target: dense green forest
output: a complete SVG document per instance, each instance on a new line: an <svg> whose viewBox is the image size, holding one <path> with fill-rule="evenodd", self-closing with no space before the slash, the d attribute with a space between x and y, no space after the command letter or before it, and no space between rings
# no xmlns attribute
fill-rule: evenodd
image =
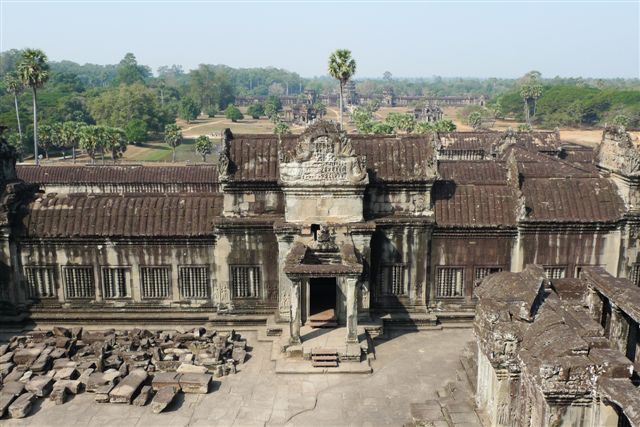
<svg viewBox="0 0 640 427"><path fill-rule="evenodd" d="M160 139L166 125L174 122L177 116L188 119L197 111L211 115L222 114L237 96L296 94L308 89L324 92L338 91L338 82L329 76L303 78L296 73L271 67L238 69L222 65L201 64L198 68L186 71L179 65L163 66L154 72L147 66L138 63L134 55L129 53L116 65L77 64L71 61L48 61L48 79L37 89L38 123L48 126L70 122L108 127L125 131L128 142L140 142L150 137ZM365 95L379 94L385 89L392 88L397 95L427 96L432 95L485 95L491 100L481 114L529 121L535 126L549 127L562 126L594 126L615 120L630 127L640 127L640 79L543 79L538 73L532 72L520 79L432 78L394 78L389 71L379 78L355 78L357 91ZM30 89L12 81L23 52L18 50L0 52L0 123L9 128L9 138L26 153L32 152L32 94ZM15 107L16 102L22 127L22 144L17 137L18 125ZM525 94L524 88L535 89Z"/></svg>

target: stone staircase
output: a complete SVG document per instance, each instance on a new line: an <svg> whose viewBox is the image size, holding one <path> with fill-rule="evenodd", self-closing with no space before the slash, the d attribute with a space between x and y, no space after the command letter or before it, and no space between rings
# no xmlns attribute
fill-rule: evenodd
<svg viewBox="0 0 640 427"><path fill-rule="evenodd" d="M329 309L308 317L306 324L313 328L334 328L338 326L337 321L335 314L335 310Z"/></svg>
<svg viewBox="0 0 640 427"><path fill-rule="evenodd" d="M337 350L333 349L313 349L311 353L312 366L317 368L338 367L338 354Z"/></svg>

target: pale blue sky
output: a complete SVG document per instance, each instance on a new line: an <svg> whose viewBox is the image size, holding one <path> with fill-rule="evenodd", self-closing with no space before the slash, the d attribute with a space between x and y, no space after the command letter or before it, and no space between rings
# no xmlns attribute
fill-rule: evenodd
<svg viewBox="0 0 640 427"><path fill-rule="evenodd" d="M326 59L335 48L350 48L358 62L358 76L381 76L385 69L400 77L433 76L517 77L532 69L540 70L544 76L640 77L640 1L614 2L534 2L520 3L498 2L350 2L235 2L93 2L65 1L14 2L1 0L0 49L35 47L43 49L52 60L68 59L81 63L116 63L128 52L133 52L141 63L156 69L159 65L181 64L187 71L200 63L225 64L235 67L275 66L298 72L305 77L326 74Z"/></svg>

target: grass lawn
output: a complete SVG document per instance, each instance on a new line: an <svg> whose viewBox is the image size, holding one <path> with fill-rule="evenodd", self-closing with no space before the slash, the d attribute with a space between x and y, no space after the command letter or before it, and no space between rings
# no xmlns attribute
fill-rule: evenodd
<svg viewBox="0 0 640 427"><path fill-rule="evenodd" d="M163 142L158 141L156 142L149 142L143 145L137 146L129 146L123 157L123 160L137 162L171 162L172 158L172 149ZM176 162L202 162L202 158L199 154L195 152L195 138L185 138L182 144L176 148ZM214 152L216 152L220 145L219 139L213 139L214 145ZM213 162L217 157L216 153L207 157L207 162Z"/></svg>

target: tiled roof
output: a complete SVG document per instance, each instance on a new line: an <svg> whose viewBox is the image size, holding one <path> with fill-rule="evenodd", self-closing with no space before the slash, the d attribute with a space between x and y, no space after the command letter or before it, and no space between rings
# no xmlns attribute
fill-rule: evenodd
<svg viewBox="0 0 640 427"><path fill-rule="evenodd" d="M427 174L427 165L432 161L433 153L431 146L428 142L428 136L416 136L412 135L400 137L349 135L356 155L366 157L367 167L372 181L413 181L430 177ZM231 169L233 181L277 181L279 177L278 142L276 137L272 135L237 135L231 140L230 155L232 165ZM283 148L290 151L297 140L298 136L293 135L283 137ZM418 168L422 168L423 174L417 173Z"/></svg>
<svg viewBox="0 0 640 427"><path fill-rule="evenodd" d="M168 184L183 183L216 183L218 175L216 166L212 165L182 166L155 166L121 165L101 165L91 166L79 165L51 166L17 165L16 170L18 178L28 182L40 184L93 184L104 183L115 184L138 183L164 183Z"/></svg>
<svg viewBox="0 0 640 427"><path fill-rule="evenodd" d="M501 134L497 132L459 132L441 133L437 135L443 149L454 150L474 150L483 149L487 152L493 143L498 142Z"/></svg>
<svg viewBox="0 0 640 427"><path fill-rule="evenodd" d="M279 175L278 150L278 141L276 136L268 134L262 135L237 135L231 140L230 153L232 172L234 181L277 181Z"/></svg>
<svg viewBox="0 0 640 427"><path fill-rule="evenodd" d="M169 196L130 195L124 196L111 195L89 196L82 194L60 195L50 194L41 197L30 203L27 215L23 218L24 231L28 237L133 237L146 236L185 237L208 236L212 235L214 218L222 213L222 197L208 194Z"/></svg>
<svg viewBox="0 0 640 427"><path fill-rule="evenodd" d="M441 160L438 167L440 175L444 181L454 181L458 184L506 184L507 178L506 169L504 163L499 161L489 160L469 161Z"/></svg>
<svg viewBox="0 0 640 427"><path fill-rule="evenodd" d="M593 163L595 156L595 152L591 147L572 146L568 147L564 147L563 150L564 155L563 159L569 162L580 163Z"/></svg>
<svg viewBox="0 0 640 427"><path fill-rule="evenodd" d="M522 191L528 213L527 221L591 222L607 222L619 220L624 212L624 205L614 186L609 180L602 178L574 178L568 179L560 178L526 178L523 184Z"/></svg>
<svg viewBox="0 0 640 427"><path fill-rule="evenodd" d="M505 137L505 133L492 131L457 131L448 133L440 133L438 136L443 148L451 150L473 150L484 149L488 152L493 145L499 143ZM558 133L554 131L535 131L531 132L519 132L514 134L520 146L531 148L537 151L554 151L559 149L561 144L560 138Z"/></svg>
<svg viewBox="0 0 640 427"><path fill-rule="evenodd" d="M405 136L399 137L373 136L352 136L351 139L353 147L357 155L366 157L366 162L371 181L414 181L431 177L426 172L429 164L433 162L434 153L427 136Z"/></svg>
<svg viewBox="0 0 640 427"><path fill-rule="evenodd" d="M598 176L596 169L590 165L571 163L553 156L539 153L519 147L513 147L511 152L518 166L518 172L526 178L585 178Z"/></svg>
<svg viewBox="0 0 640 427"><path fill-rule="evenodd" d="M437 225L441 227L485 227L514 226L516 222L514 201L510 188L505 185L459 185L437 182L434 186L435 215Z"/></svg>

